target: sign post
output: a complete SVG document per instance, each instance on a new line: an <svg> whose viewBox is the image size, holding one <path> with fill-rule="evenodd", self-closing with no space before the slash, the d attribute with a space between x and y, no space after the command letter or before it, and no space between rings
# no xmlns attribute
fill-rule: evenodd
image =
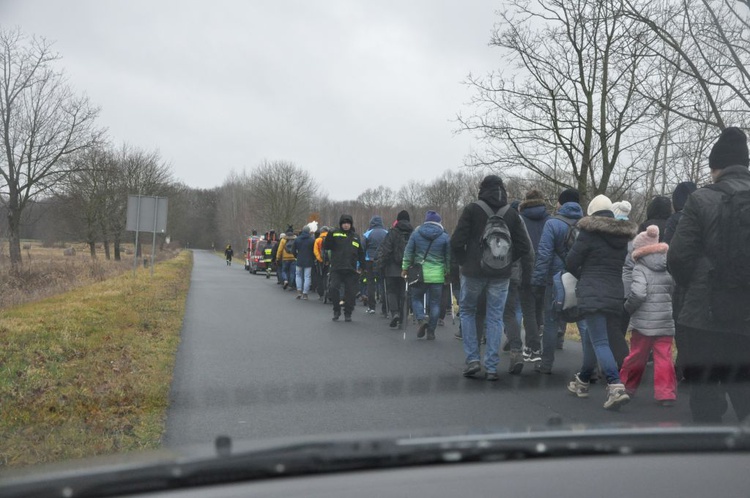
<svg viewBox="0 0 750 498"><path fill-rule="evenodd" d="M155 256L156 233L166 233L167 213L168 200L164 197L160 197L136 195L128 195L127 216L126 230L131 231L135 231L135 242L136 248L134 258L134 276L137 268L138 255L139 231L153 232L152 242L151 267L150 271L152 276Z"/></svg>

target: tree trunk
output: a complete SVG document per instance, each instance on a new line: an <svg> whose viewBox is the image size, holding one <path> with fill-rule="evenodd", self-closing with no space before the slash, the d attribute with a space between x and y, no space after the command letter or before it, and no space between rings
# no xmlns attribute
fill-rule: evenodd
<svg viewBox="0 0 750 498"><path fill-rule="evenodd" d="M19 206L17 197L11 187L10 197L8 205L9 248L9 253L12 270L15 272L19 270L22 262L22 257L20 239L21 211Z"/></svg>
<svg viewBox="0 0 750 498"><path fill-rule="evenodd" d="M113 244L114 246L114 257L115 261L121 261L121 254L120 241L119 234L115 235Z"/></svg>
<svg viewBox="0 0 750 498"><path fill-rule="evenodd" d="M96 245L95 247L96 242L90 240L88 243L89 246L91 259L96 259Z"/></svg>
<svg viewBox="0 0 750 498"><path fill-rule="evenodd" d="M103 243L104 245L105 256L106 260L110 260L111 258L110 244L109 240L105 239Z"/></svg>

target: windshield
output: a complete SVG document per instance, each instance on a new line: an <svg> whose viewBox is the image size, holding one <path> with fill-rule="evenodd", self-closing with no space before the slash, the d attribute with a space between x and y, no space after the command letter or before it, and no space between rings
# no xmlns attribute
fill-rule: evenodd
<svg viewBox="0 0 750 498"><path fill-rule="evenodd" d="M397 437L433 437L575 426L583 432L616 426L628 429L737 424L750 413L750 175L748 168L749 8L744 2L550 1L185 1L3 0L0 11L0 471L120 455L211 444L222 435L236 442L388 433Z"/></svg>

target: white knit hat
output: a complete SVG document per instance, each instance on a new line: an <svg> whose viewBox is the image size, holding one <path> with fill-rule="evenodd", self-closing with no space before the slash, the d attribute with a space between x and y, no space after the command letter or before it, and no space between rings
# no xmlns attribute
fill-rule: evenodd
<svg viewBox="0 0 750 498"><path fill-rule="evenodd" d="M611 211L613 206L611 201L606 195L600 194L593 198L590 202L587 209L587 214L590 216L597 212L607 210Z"/></svg>
<svg viewBox="0 0 750 498"><path fill-rule="evenodd" d="M612 204L612 210L615 216L614 218L627 220L631 211L632 207L630 202L626 200L621 200L623 201L616 202Z"/></svg>

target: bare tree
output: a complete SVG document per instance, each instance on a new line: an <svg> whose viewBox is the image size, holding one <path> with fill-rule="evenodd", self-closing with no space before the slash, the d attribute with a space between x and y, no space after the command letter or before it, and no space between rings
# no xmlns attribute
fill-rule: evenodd
<svg viewBox="0 0 750 498"><path fill-rule="evenodd" d="M261 225L258 214L258 200L253 193L251 177L244 172L239 174L232 171L220 189L219 199L217 210L219 233L221 238L239 247L239 243L243 242L246 236L251 234L252 229L258 229L262 231L266 228Z"/></svg>
<svg viewBox="0 0 750 498"><path fill-rule="evenodd" d="M515 73L507 77L502 72L479 78L470 75L466 83L476 91L473 103L477 113L468 117L458 116L463 129L476 133L484 145L484 150L470 158L470 163L510 171L527 170L557 185L578 188L583 195L603 193L609 186L616 166L622 161L626 168L638 161L636 144L643 139L631 131L649 110L636 91L641 76L638 70L643 58L643 41L633 35L634 23L623 15L619 0L513 0L500 15L501 20L492 37L491 44L502 49L507 63L514 64Z"/></svg>
<svg viewBox="0 0 750 498"><path fill-rule="evenodd" d="M301 225L306 221L313 201L318 191L318 185L309 173L290 162L282 161L266 161L252 171L251 178L252 190L257 202L260 221L269 227L283 229L290 225Z"/></svg>
<svg viewBox="0 0 750 498"><path fill-rule="evenodd" d="M53 66L60 57L51 50L51 44L44 39L26 38L18 29L10 30L0 28L0 143L0 201L7 209L9 232L9 248L11 264L16 270L21 262L20 229L22 213L31 199L50 193L71 171L71 163L62 161L67 156L97 143L104 133L94 126L99 110L91 105L86 97L75 96L61 72L56 71Z"/></svg>

